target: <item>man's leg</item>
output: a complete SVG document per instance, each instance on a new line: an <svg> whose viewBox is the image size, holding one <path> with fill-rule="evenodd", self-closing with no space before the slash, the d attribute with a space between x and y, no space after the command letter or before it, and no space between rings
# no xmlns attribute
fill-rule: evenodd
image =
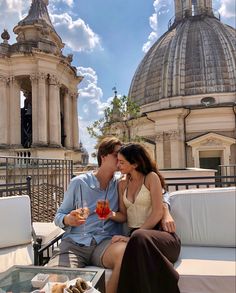
<svg viewBox="0 0 236 293"><path fill-rule="evenodd" d="M53 254L48 264L48 266L53 267L69 267L73 268L84 267L89 264L89 260L95 248L95 245L87 246L81 245L76 243L72 240L70 238L67 238L63 239L59 246L53 251Z"/></svg>

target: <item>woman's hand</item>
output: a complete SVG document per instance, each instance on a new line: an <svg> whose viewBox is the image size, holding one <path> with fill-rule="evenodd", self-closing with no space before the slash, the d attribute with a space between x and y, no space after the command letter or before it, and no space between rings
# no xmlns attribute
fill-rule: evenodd
<svg viewBox="0 0 236 293"><path fill-rule="evenodd" d="M163 216L161 220L161 225L164 231L171 233L172 233L176 232L176 226L174 220L171 215L169 211L169 209L167 205L166 207L164 203L164 211Z"/></svg>
<svg viewBox="0 0 236 293"><path fill-rule="evenodd" d="M112 237L111 243L122 242L128 242L129 241L129 237L124 236L120 235L116 235Z"/></svg>

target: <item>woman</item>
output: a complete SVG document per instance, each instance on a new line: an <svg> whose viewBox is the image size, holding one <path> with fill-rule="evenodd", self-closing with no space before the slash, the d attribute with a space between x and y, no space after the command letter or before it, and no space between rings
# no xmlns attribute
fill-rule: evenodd
<svg viewBox="0 0 236 293"><path fill-rule="evenodd" d="M131 236L129 239L122 236L113 236L113 242L120 241L128 241L122 262L117 293L124 293L133 292L138 293L175 293L179 292L178 285L178 273L173 269L173 264L178 258L180 251L180 241L176 234L167 232L162 229L160 223L163 216L163 212L162 194L165 187L164 179L161 175L145 148L140 144L131 143L121 147L118 153L118 163L119 169L122 174L127 174L119 181L120 209L121 214L127 217L127 222L131 232Z"/></svg>

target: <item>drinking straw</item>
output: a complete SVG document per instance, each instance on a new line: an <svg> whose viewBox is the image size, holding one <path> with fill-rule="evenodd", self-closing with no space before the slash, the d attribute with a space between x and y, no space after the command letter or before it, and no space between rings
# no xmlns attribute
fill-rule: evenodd
<svg viewBox="0 0 236 293"><path fill-rule="evenodd" d="M104 200L106 201L108 193L109 187L109 183L106 189L105 198Z"/></svg>
<svg viewBox="0 0 236 293"><path fill-rule="evenodd" d="M82 192L81 183L80 186L80 191L81 205L83 209L83 201L82 196Z"/></svg>

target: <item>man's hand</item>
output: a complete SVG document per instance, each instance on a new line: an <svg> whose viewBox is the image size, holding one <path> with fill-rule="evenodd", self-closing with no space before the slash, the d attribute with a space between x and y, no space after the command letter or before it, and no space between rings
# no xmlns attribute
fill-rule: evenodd
<svg viewBox="0 0 236 293"><path fill-rule="evenodd" d="M176 226L174 220L171 215L169 211L168 205L166 204L164 204L164 210L163 217L161 221L161 223L163 230L167 232L172 233L176 232Z"/></svg>
<svg viewBox="0 0 236 293"><path fill-rule="evenodd" d="M128 242L129 241L129 237L124 236L120 235L116 235L112 237L111 243L122 242Z"/></svg>
<svg viewBox="0 0 236 293"><path fill-rule="evenodd" d="M74 227L79 226L85 223L85 219L80 216L77 210L74 210L69 213L71 214L66 215L63 220L65 225L66 226L70 226Z"/></svg>

